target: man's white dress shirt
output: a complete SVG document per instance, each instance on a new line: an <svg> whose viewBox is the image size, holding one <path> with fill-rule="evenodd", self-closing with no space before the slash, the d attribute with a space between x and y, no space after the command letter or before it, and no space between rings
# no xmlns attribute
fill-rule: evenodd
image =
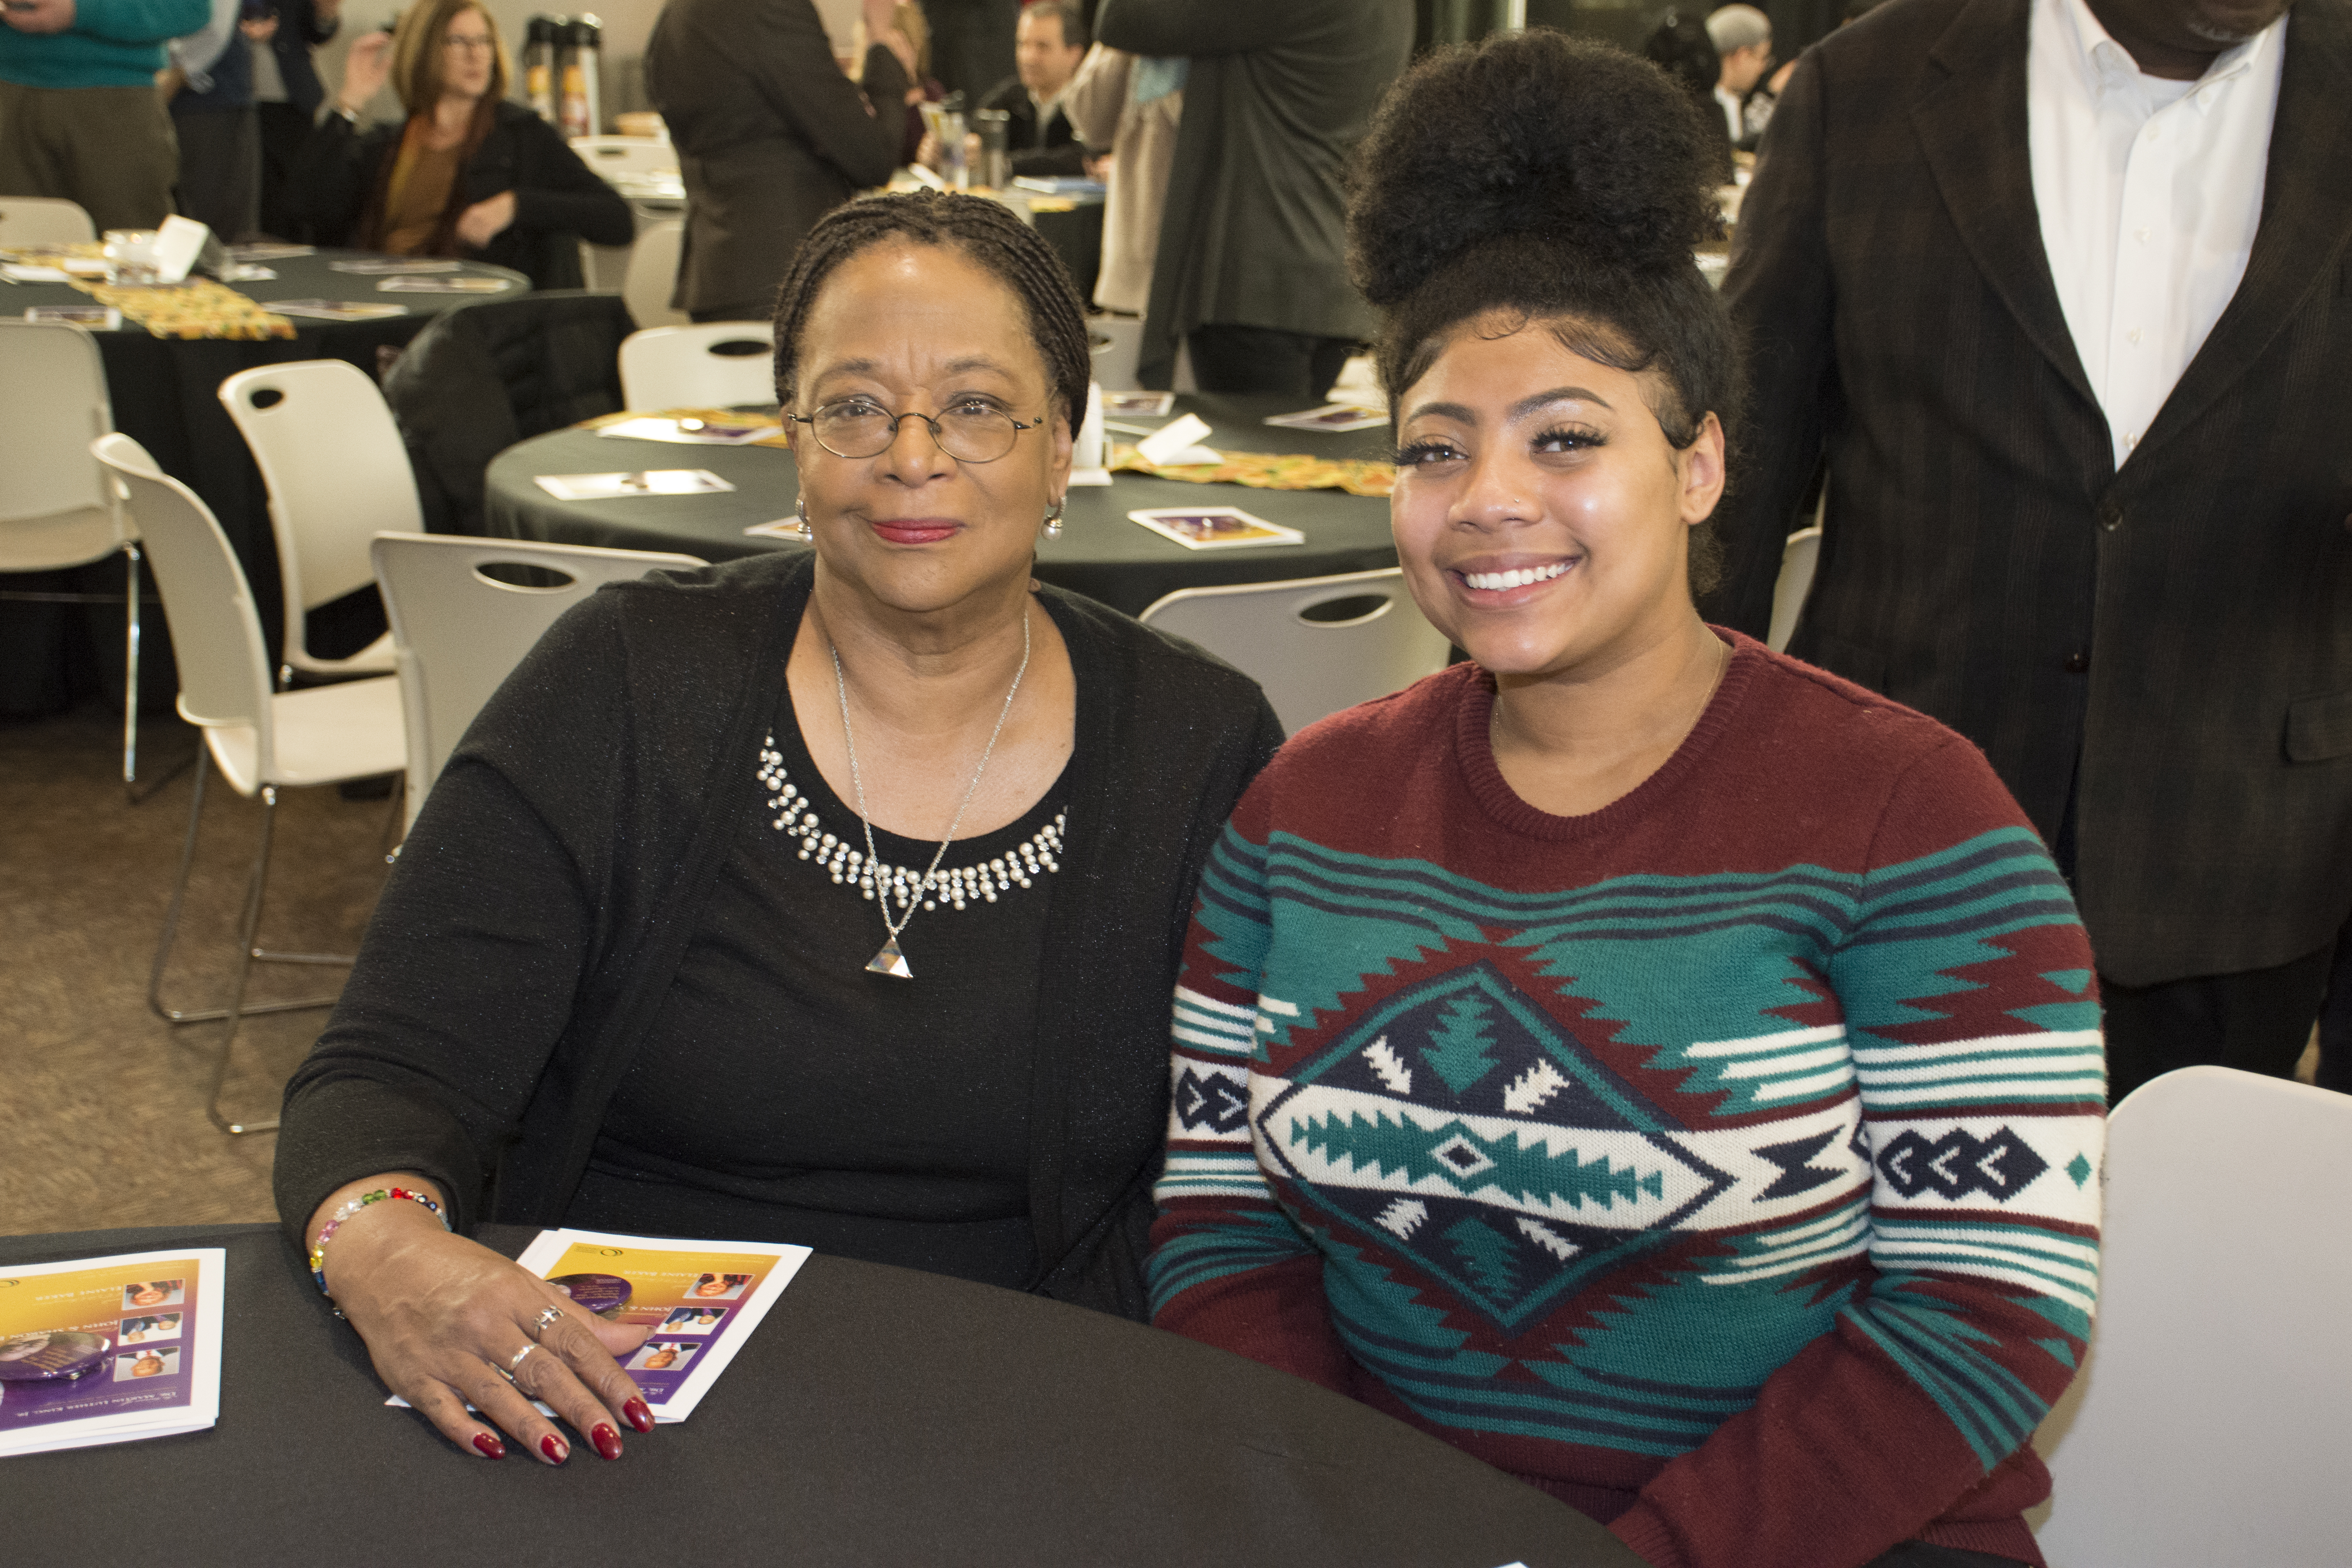
<svg viewBox="0 0 2352 1568"><path fill-rule="evenodd" d="M2029 161L2042 237L2073 342L2110 426L2119 468L2141 439L2242 279L2260 218L2287 19L2218 56L2200 80L2176 81L2147 76L2080 0L2035 0L2028 38Z"/></svg>
<svg viewBox="0 0 2352 1568"><path fill-rule="evenodd" d="M1742 97L1728 90L1718 82L1714 90L1714 97L1725 118L1730 140L1736 143L1742 138L1745 132Z"/></svg>

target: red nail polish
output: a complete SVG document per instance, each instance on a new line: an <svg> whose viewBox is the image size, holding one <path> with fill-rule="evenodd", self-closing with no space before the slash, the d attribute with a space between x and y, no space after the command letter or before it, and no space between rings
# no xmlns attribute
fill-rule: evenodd
<svg viewBox="0 0 2352 1568"><path fill-rule="evenodd" d="M499 1438L489 1433L477 1433L472 1439L472 1446L485 1457L491 1459L499 1459L505 1457L505 1447Z"/></svg>
<svg viewBox="0 0 2352 1568"><path fill-rule="evenodd" d="M633 1427L639 1433L648 1433L654 1428L655 1419L647 1403L640 1397L632 1397L624 1404L624 1415Z"/></svg>
<svg viewBox="0 0 2352 1568"><path fill-rule="evenodd" d="M539 1446L541 1451L551 1463L560 1465L568 1458L569 1448L557 1435L551 1433L542 1437Z"/></svg>
<svg viewBox="0 0 2352 1568"><path fill-rule="evenodd" d="M591 1430L592 1442L601 1456L609 1461L621 1457L622 1447L617 1431L610 1424L599 1423Z"/></svg>

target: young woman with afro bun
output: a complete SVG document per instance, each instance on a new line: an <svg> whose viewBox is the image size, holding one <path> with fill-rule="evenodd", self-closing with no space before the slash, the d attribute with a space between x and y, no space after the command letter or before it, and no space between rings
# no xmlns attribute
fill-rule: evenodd
<svg viewBox="0 0 2352 1568"><path fill-rule="evenodd" d="M1712 225L1707 127L1654 66L1541 29L1433 57L1397 85L1364 147L1349 217L1355 277L1384 318L1379 361L1400 439L1392 526L1420 608L1471 660L1301 732L1248 790L1204 872L1175 1002L1171 1136L1150 1268L1156 1322L1349 1394L1522 1478L1594 1518L1660 1568L1838 1568L2041 1561L2021 1513L2049 1492L2028 1438L2082 1358L2095 1298L2104 1082L2093 960L2064 882L2025 818L1972 746L1928 719L1698 618L1741 386L1732 328L1691 255Z"/></svg>

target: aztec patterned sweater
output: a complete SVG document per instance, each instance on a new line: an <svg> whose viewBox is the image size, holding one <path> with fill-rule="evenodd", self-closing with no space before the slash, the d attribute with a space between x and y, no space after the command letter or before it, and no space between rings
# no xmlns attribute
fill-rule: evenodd
<svg viewBox="0 0 2352 1568"><path fill-rule="evenodd" d="M1656 1565L1851 1568L1910 1538L2040 1563L2020 1513L2049 1488L2027 1438L2077 1366L2095 1308L2105 1079L2091 954L2067 890L2038 838L1976 749L1927 718L1727 632L1736 657L1692 735L1654 777L1599 813L1553 817L1513 795L1487 745L1492 681L1464 664L1294 738L1247 793L1205 871L1174 1006L1173 1105L1150 1276L1157 1323L1353 1394L1580 1506Z"/></svg>

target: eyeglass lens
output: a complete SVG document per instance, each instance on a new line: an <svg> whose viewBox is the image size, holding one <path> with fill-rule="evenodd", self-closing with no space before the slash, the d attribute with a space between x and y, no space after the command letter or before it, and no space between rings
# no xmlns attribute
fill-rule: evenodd
<svg viewBox="0 0 2352 1568"><path fill-rule="evenodd" d="M813 417L813 429L820 444L835 455L848 458L874 458L887 449L895 439L900 420L913 418L928 425L940 449L958 461L984 462L999 459L1011 450L1021 426L1004 411L982 405L960 405L935 418L914 413L894 416L869 404L854 402L820 408Z"/></svg>

